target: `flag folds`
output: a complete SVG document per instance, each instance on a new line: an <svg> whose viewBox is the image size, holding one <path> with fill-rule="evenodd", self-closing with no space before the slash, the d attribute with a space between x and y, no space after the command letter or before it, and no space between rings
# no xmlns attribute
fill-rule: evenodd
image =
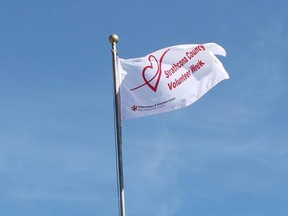
<svg viewBox="0 0 288 216"><path fill-rule="evenodd" d="M125 120L154 114L171 111L188 106L195 102L219 82L225 79L229 79L229 76L222 64L215 55L220 55L225 56L226 52L222 47L214 43L208 43L204 44L199 44L179 45L165 48L154 52L144 57L129 59L125 60L120 58L118 63L121 76L120 92L121 98L122 119Z"/></svg>

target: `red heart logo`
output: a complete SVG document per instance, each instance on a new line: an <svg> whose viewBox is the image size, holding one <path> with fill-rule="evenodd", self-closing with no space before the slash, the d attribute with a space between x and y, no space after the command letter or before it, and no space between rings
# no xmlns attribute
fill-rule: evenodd
<svg viewBox="0 0 288 216"><path fill-rule="evenodd" d="M161 74L161 72L158 61L155 56L151 55L150 55L148 59L150 63L150 65L145 67L142 72L142 76L146 84L155 92L156 92L160 80Z"/></svg>
<svg viewBox="0 0 288 216"><path fill-rule="evenodd" d="M134 88L130 89L130 91L133 91L147 85L155 92L157 91L157 88L159 84L162 72L162 70L161 68L163 59L166 54L170 49L167 49L162 55L159 62L158 61L155 56L151 55L148 58L150 65L146 66L142 71L142 75L144 82L144 84L141 84L141 85Z"/></svg>

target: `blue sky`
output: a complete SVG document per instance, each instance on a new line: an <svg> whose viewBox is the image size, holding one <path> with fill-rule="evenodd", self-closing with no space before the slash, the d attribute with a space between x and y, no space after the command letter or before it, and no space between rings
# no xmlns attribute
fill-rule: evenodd
<svg viewBox="0 0 288 216"><path fill-rule="evenodd" d="M10 216L22 215L37 216L118 215L116 183L113 118L111 47L108 38L111 33L119 34L118 52L121 58L139 57L164 47L180 44L214 42L224 46L228 55L220 58L230 76L230 80L221 82L192 106L176 111L123 122L124 167L127 215L140 216L144 215L165 216L191 215L204 216L287 216L288 189L287 78L285 66L288 54L288 6L285 0L239 2L226 0L212 1L154 1L150 0L142 1L123 0L113 1L72 0L26 1L13 0L9 1L1 0L0 8L0 214Z"/></svg>

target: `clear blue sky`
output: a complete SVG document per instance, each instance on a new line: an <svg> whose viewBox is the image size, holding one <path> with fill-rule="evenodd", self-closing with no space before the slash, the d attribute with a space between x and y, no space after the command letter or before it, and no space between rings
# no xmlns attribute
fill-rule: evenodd
<svg viewBox="0 0 288 216"><path fill-rule="evenodd" d="M0 215L9 216L27 215L32 216L109 216L118 215L115 164L113 121L112 72L110 45L108 38L111 33L117 33L120 38L118 48L121 59L139 57L164 47L180 44L215 42L226 48L227 57L220 59L230 75L230 80L223 81L190 107L172 112L123 122L124 166L127 216L181 216L186 215L209 216L288 216L288 180L287 85L288 79L286 66L288 53L288 4L285 0L265 1L193 1L119 0L115 1L69 0L29 1L11 0L0 0Z"/></svg>

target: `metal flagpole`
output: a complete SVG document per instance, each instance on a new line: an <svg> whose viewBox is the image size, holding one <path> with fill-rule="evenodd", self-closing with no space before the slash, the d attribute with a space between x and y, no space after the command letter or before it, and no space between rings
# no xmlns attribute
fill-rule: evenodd
<svg viewBox="0 0 288 216"><path fill-rule="evenodd" d="M124 185L123 167L122 150L122 136L121 115L121 111L120 86L120 75L118 69L118 56L117 52L116 45L119 40L119 38L116 34L112 34L111 36L110 34L109 40L112 45L112 52L113 68L114 90L114 103L115 113L114 118L116 134L115 139L116 159L117 179L118 193L118 197L120 216L125 216L125 206Z"/></svg>

